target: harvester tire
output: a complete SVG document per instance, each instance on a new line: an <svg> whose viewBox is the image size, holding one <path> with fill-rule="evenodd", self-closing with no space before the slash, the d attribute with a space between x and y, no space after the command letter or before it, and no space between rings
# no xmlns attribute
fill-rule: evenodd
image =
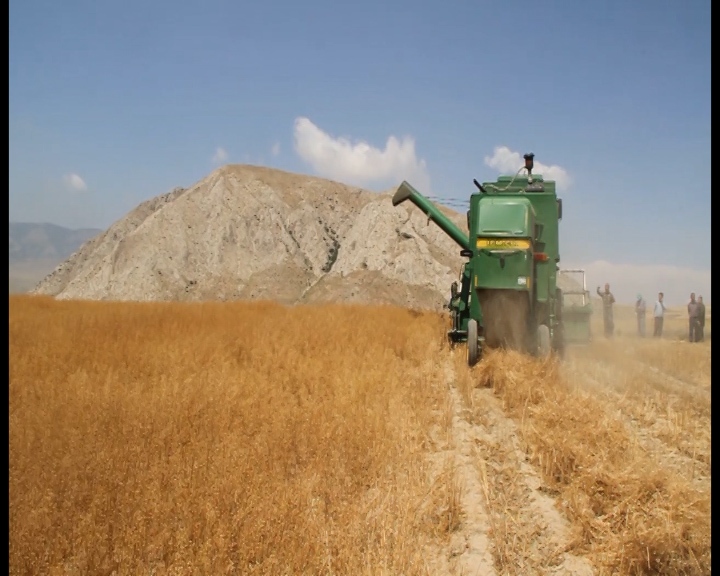
<svg viewBox="0 0 720 576"><path fill-rule="evenodd" d="M471 367L477 363L479 359L478 325L476 320L471 319L468 321L467 338L467 353L468 365Z"/></svg>
<svg viewBox="0 0 720 576"><path fill-rule="evenodd" d="M548 325L540 324L537 329L537 352L538 356L544 358L550 355L551 351L551 346L550 331Z"/></svg>

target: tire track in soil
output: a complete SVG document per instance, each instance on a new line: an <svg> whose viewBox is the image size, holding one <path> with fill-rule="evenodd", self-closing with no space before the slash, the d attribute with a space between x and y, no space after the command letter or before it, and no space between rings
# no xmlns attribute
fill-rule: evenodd
<svg viewBox="0 0 720 576"><path fill-rule="evenodd" d="M565 362L564 371L571 381L579 382L583 388L596 397L604 407L607 414L621 421L641 448L663 466L672 470L681 477L686 478L699 486L710 485L710 462L692 453L688 453L668 444L656 435L655 430L666 424L666 419L658 415L652 427L643 426L641 422L624 407L624 394L617 384L622 378L622 370L599 360L584 358L580 362L570 358ZM593 368L597 373L606 376L599 380L588 373L588 368ZM689 391L685 389L674 390L675 393L686 395ZM670 376L661 371L652 371L660 377ZM696 397L691 391L690 396Z"/></svg>
<svg viewBox="0 0 720 576"><path fill-rule="evenodd" d="M445 365L444 383L447 388L447 407L450 424L444 442L435 438L436 445L444 447L433 455L436 468L440 468L443 462L450 460L457 479L457 487L460 492L460 503L461 512L459 525L451 535L447 549L440 551L438 558L429 564L430 574L447 574L467 576L499 576L494 566L489 529L489 518L484 504L483 493L474 459L472 428L463 415L462 401L456 388L452 364L449 360Z"/></svg>
<svg viewBox="0 0 720 576"><path fill-rule="evenodd" d="M711 388L692 379L683 379L653 365L646 361L633 357L632 349L625 349L619 358L621 363L652 373L657 377L657 382L653 383L655 388L664 392L670 393L689 398L697 402L709 402L711 398ZM588 360L597 364L607 366L603 358L592 357L592 349L584 346L569 346L567 357L577 362Z"/></svg>
<svg viewBox="0 0 720 576"><path fill-rule="evenodd" d="M646 380L645 384L654 392L664 394L693 402L700 412L706 412L709 416L711 400L711 390L694 383L682 380L646 362L627 358L622 358L622 364L618 365L599 358L595 358L585 353L577 356L569 354L566 359L565 366L574 370L576 376L588 376L597 383L599 379L590 377L587 373L589 367L597 374L602 375L602 379L605 385L600 388L613 390L620 394L624 393L623 377L628 375L624 367L652 374L652 378Z"/></svg>
<svg viewBox="0 0 720 576"><path fill-rule="evenodd" d="M709 403L711 399L711 388L706 388L695 382L683 380L643 361L636 361L637 365L641 366L664 380L665 385L680 395L686 395L690 397L694 400L707 400Z"/></svg>
<svg viewBox="0 0 720 576"><path fill-rule="evenodd" d="M545 487L538 473L529 463L520 443L516 423L506 416L499 401L489 389L473 388L471 406L465 406L459 389L452 352L446 364L446 378L452 410L452 432L459 480L464 488L461 501L464 514L460 526L451 539L448 565L452 574L475 575L593 575L593 569L587 559L568 553L571 547L569 523L556 507L555 499L543 491Z"/></svg>

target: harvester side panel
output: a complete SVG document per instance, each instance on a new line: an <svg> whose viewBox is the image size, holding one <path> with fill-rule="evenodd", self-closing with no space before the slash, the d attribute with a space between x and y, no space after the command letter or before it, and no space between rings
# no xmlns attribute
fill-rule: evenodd
<svg viewBox="0 0 720 576"><path fill-rule="evenodd" d="M537 263L536 281L537 285L537 300L542 303L555 298L556 276L557 264L560 260L558 230L558 205L554 190L554 183L546 182L545 187L546 191L541 193L531 193L527 195L535 209L537 217L537 223L541 225L536 251L545 253L548 257L547 261Z"/></svg>

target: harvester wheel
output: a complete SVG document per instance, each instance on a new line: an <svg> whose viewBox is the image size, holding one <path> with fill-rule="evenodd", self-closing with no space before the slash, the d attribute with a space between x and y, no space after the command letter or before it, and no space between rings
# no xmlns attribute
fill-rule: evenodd
<svg viewBox="0 0 720 576"><path fill-rule="evenodd" d="M549 327L546 325L542 324L538 326L537 333L537 355L543 358L549 356L551 352L551 343Z"/></svg>
<svg viewBox="0 0 720 576"><path fill-rule="evenodd" d="M478 362L479 356L478 329L477 320L471 319L468 321L467 342L467 352L468 364L471 368Z"/></svg>

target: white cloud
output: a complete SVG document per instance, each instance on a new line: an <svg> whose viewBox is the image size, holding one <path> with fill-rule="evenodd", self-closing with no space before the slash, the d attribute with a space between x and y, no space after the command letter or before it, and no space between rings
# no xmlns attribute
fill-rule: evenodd
<svg viewBox="0 0 720 576"><path fill-rule="evenodd" d="M271 152L273 156L278 156L280 152L280 144L281 143L277 142L272 146Z"/></svg>
<svg viewBox="0 0 720 576"><path fill-rule="evenodd" d="M395 184L406 179L422 192L429 192L430 180L425 161L416 157L414 139L405 136L401 140L394 136L389 136L383 150L359 140L354 142L344 137L333 137L316 126L308 118L300 117L295 120L294 129L294 139L295 149L299 156L313 168L318 175L357 186L367 186L374 183Z"/></svg>
<svg viewBox="0 0 720 576"><path fill-rule="evenodd" d="M606 282L610 284L611 290L619 303L630 304L634 302L639 292L649 303L654 302L658 292L664 292L664 299L668 306L682 306L688 301L691 292L702 295L706 304L710 305L711 291L711 271L667 265L644 265L616 264L602 260L598 260L582 266L573 266L561 264L561 268L584 268L586 272L587 288L595 295L597 286L603 287Z"/></svg>
<svg viewBox="0 0 720 576"><path fill-rule="evenodd" d="M228 155L225 149L219 146L216 150L214 155L211 161L216 164L221 164L227 159Z"/></svg>
<svg viewBox="0 0 720 576"><path fill-rule="evenodd" d="M265 166L265 160L264 156L253 156L247 153L242 156L243 164L258 166Z"/></svg>
<svg viewBox="0 0 720 576"><path fill-rule="evenodd" d="M524 166L524 159L520 153L512 151L506 146L495 146L493 156L486 156L484 159L485 164L503 174L514 175L520 168ZM572 181L567 171L563 168L557 165L547 165L534 160L533 172L541 175L547 180L555 180L558 190L565 190L571 185Z"/></svg>
<svg viewBox="0 0 720 576"><path fill-rule="evenodd" d="M87 186L84 180L78 175L74 173L71 173L64 176L65 183L71 191L76 192L83 192L87 190Z"/></svg>

